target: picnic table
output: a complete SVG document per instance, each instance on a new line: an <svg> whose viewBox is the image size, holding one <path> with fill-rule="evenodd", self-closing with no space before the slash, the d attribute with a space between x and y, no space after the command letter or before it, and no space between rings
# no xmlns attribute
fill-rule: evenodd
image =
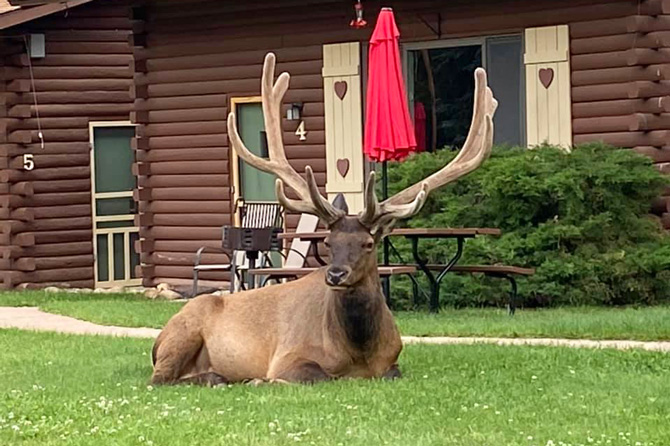
<svg viewBox="0 0 670 446"><path fill-rule="evenodd" d="M498 236L502 232L497 228L399 228L392 231L389 236L402 236L410 241L412 249L412 255L417 266L426 276L429 282L430 290L430 310L436 312L439 307L440 284L447 273L453 271L463 252L465 240L482 235ZM420 241L426 239L457 239L456 253L445 263L438 265L430 265L420 251ZM296 238L311 242L311 251L317 261L322 265L328 264L320 255L317 245L328 237L329 231L318 231L307 233L282 233L278 235L280 239L288 240ZM464 269L459 272L481 272L488 273L485 271L468 271ZM491 274L496 273L491 270Z"/></svg>

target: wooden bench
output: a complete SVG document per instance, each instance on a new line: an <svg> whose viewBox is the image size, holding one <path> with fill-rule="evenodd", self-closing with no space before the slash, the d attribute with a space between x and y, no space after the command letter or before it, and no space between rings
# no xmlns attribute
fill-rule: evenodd
<svg viewBox="0 0 670 446"><path fill-rule="evenodd" d="M480 273L492 277L498 277L507 279L511 285L511 291L508 306L510 315L514 315L516 309L517 287L515 275L529 276L534 274L535 270L531 268L526 268L514 266L502 265L455 265L448 271L458 273ZM441 271L445 265L429 264L428 269Z"/></svg>
<svg viewBox="0 0 670 446"><path fill-rule="evenodd" d="M321 268L311 267L293 268L287 267L282 268L258 268L250 270L246 273L257 276L267 276L264 280L262 286L271 280L294 279L311 273ZM395 266L379 266L378 269L379 276L384 277L388 277L393 275L412 274L416 271L416 267L413 266L397 265Z"/></svg>

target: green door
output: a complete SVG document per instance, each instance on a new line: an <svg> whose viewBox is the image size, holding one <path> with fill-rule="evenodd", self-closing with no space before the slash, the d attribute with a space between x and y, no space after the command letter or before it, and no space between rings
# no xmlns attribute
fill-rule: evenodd
<svg viewBox="0 0 670 446"><path fill-rule="evenodd" d="M262 108L261 103L241 103L236 105L237 111L238 127L241 139L249 150L257 156L267 158L267 142L265 136ZM240 186L240 197L246 202L276 202L274 188L275 176L258 170L239 158Z"/></svg>
<svg viewBox="0 0 670 446"><path fill-rule="evenodd" d="M136 208L133 198L133 190L136 186L136 179L132 172L133 154L130 142L135 135L135 127L127 125L109 125L91 126L92 152L91 156L93 201L92 208L94 223L95 279L97 287L139 285L141 281L135 274L135 268L139 263L139 256L134 249L134 243L138 238L139 230L134 223Z"/></svg>

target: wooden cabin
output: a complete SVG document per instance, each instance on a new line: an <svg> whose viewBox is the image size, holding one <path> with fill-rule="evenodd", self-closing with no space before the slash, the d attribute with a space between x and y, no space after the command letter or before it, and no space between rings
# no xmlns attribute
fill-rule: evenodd
<svg viewBox="0 0 670 446"><path fill-rule="evenodd" d="M226 120L229 111L236 110L242 137L252 150L263 151L259 88L262 60L268 50L277 53L279 69L293 74L284 106L284 138L288 157L298 171L311 164L325 193L345 193L353 210L361 207L365 162L361 153L367 42L381 6L393 6L399 26L409 103L422 149L431 150L460 142L469 123L472 69L484 65L501 106L496 117L496 142L529 145L547 142L564 145L600 140L647 154L664 170L670 170L670 0L416 0L362 1L368 28L352 29L353 0L266 1L224 2L213 0L86 0L58 1L0 0L2 78L0 117L0 288L57 284L82 287L190 282L195 251L201 246L221 246L221 226L235 221L235 202L273 200L272 178L240 164L227 145ZM220 285L228 278L224 272L202 273L203 284ZM667 196L655 205L670 224ZM223 254L206 254L207 263L225 262ZM296 226L297 215L284 219L288 230Z"/></svg>

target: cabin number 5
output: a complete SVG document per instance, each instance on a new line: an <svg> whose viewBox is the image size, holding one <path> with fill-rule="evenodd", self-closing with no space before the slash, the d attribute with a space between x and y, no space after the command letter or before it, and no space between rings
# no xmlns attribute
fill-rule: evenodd
<svg viewBox="0 0 670 446"><path fill-rule="evenodd" d="M305 129L305 122L301 121L295 133L296 136L298 136L300 141L304 141L308 138L306 138L307 132Z"/></svg>
<svg viewBox="0 0 670 446"><path fill-rule="evenodd" d="M33 170L35 167L34 159L34 155L32 154L24 154L23 157L23 166L24 170L29 171Z"/></svg>

